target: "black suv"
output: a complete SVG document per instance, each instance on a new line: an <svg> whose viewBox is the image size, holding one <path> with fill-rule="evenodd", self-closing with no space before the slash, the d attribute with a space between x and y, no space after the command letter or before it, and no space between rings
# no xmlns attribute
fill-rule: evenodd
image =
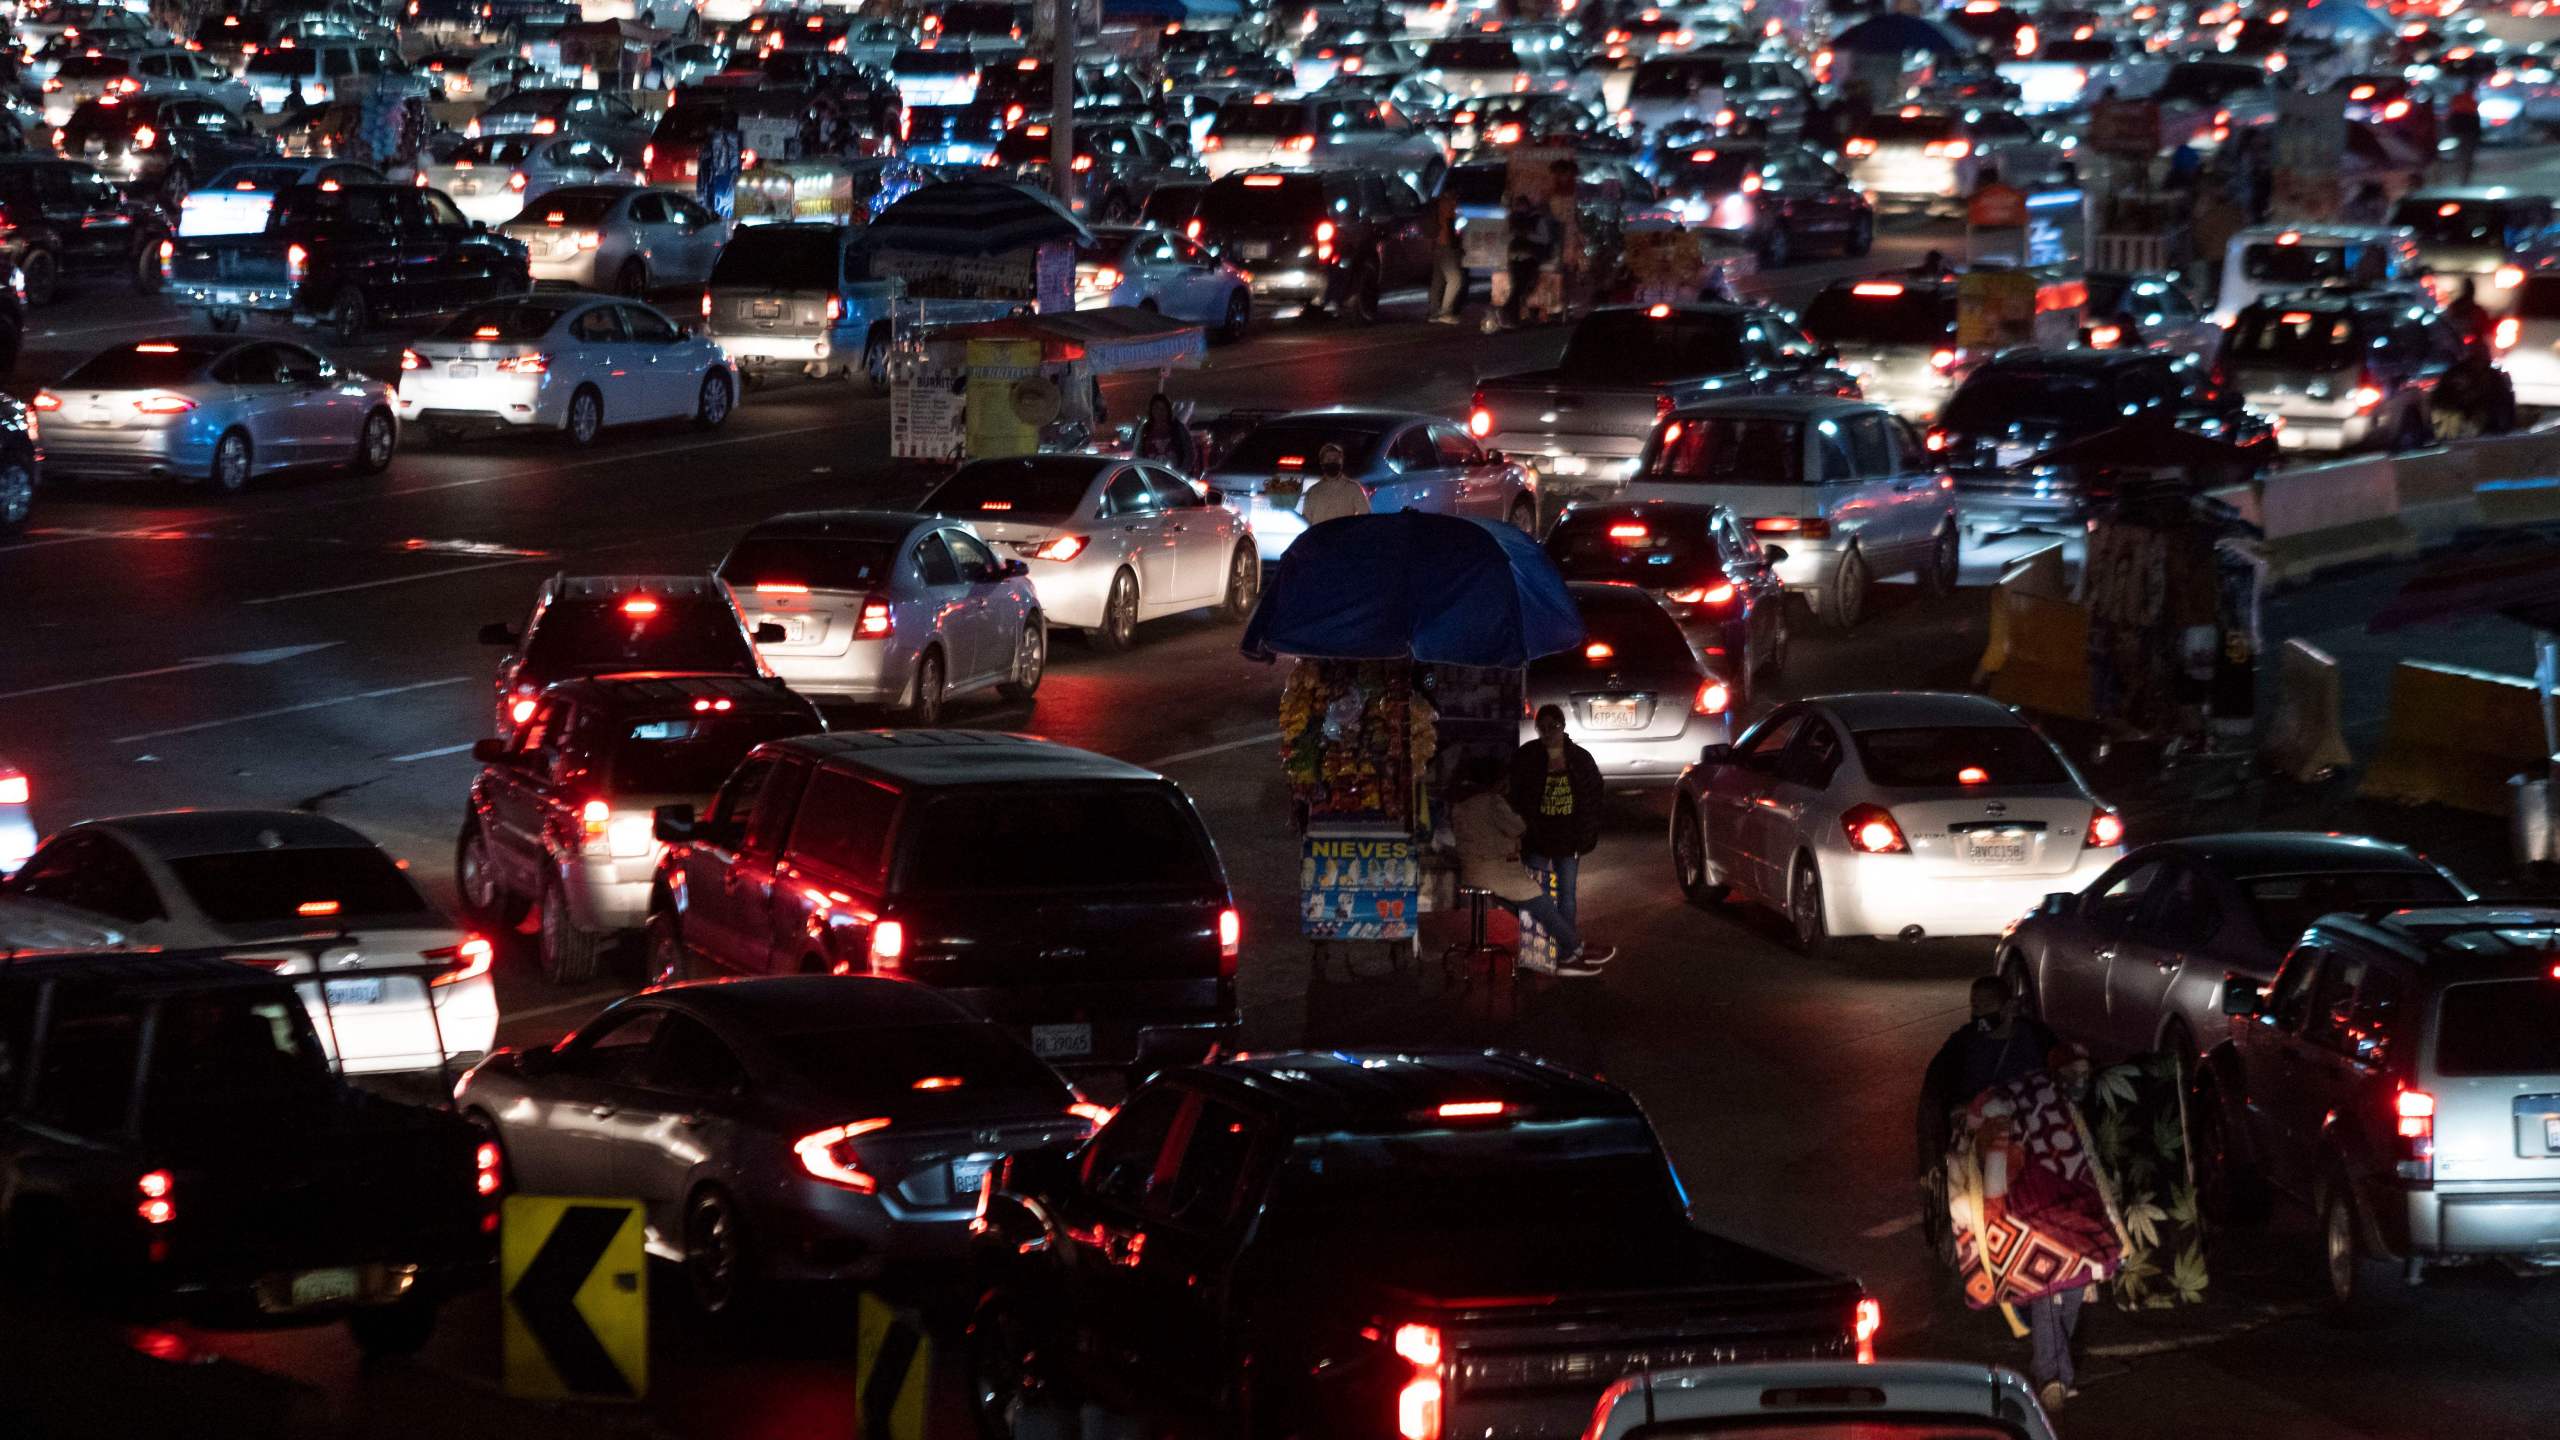
<svg viewBox="0 0 2560 1440"><path fill-rule="evenodd" d="M44 306L56 297L64 281L102 277L129 281L137 292L151 294L163 288L158 245L170 233L165 215L153 205L130 200L92 166L78 161L28 156L0 157L0 252L21 270L25 303Z"/></svg>
<svg viewBox="0 0 2560 1440"><path fill-rule="evenodd" d="M273 157L277 146L235 112L210 99L145 95L103 97L80 104L64 125L59 144L65 154L85 160L123 179L132 194L174 207L183 200L195 181L239 162Z"/></svg>
<svg viewBox="0 0 2560 1440"><path fill-rule="evenodd" d="M528 720L509 739L482 739L472 752L485 766L472 785L456 855L457 888L469 912L496 930L513 930L529 905L540 905L539 955L544 975L555 983L586 982L620 935L641 928L659 853L651 817L659 804L705 804L751 749L763 742L826 729L817 708L776 681L748 675L655 673L562 681L540 694Z"/></svg>
<svg viewBox="0 0 2560 1440"><path fill-rule="evenodd" d="M1026 1036L1036 1053L1058 1065L1158 1065L1198 1059L1235 1035L1240 924L1214 844L1187 796L1169 779L1103 756L1023 736L947 729L802 737L758 746L723 787L705 817L680 804L657 811L656 836L668 844L648 906L649 973L680 978L725 973L867 973L902 977L948 990L967 1007Z"/></svg>
<svg viewBox="0 0 2560 1440"><path fill-rule="evenodd" d="M1314 172L1259 170L1231 173L1210 184L1185 232L1249 272L1256 309L1269 313L1295 309L1303 313L1329 308L1364 322L1376 319L1381 293L1424 282L1431 262L1431 244L1423 198L1396 176L1373 171L1346 169Z"/></svg>
<svg viewBox="0 0 2560 1440"><path fill-rule="evenodd" d="M494 735L504 739L533 717L541 691L556 681L585 676L646 671L711 672L752 676L770 676L754 645L784 640L780 625L764 625L752 636L725 585L706 576L554 576L543 583L522 632L497 621L482 626L480 642L507 650L497 670Z"/></svg>

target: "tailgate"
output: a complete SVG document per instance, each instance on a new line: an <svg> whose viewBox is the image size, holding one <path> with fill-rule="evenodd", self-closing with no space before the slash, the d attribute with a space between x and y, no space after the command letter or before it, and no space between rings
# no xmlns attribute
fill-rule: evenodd
<svg viewBox="0 0 2560 1440"><path fill-rule="evenodd" d="M171 242L170 277L176 283L273 286L287 283L288 275L283 243L260 237L179 237Z"/></svg>
<svg viewBox="0 0 2560 1440"><path fill-rule="evenodd" d="M1494 429L1497 433L1543 435L1555 437L1601 437L1617 442L1609 448L1634 454L1651 431L1659 409L1657 389L1573 385L1568 382L1534 385L1493 383L1482 386L1486 408L1492 412Z"/></svg>
<svg viewBox="0 0 2560 1440"><path fill-rule="evenodd" d="M170 1165L178 1213L170 1227L174 1262L199 1274L247 1279L282 1271L370 1262L423 1263L454 1259L476 1244L483 1205L476 1191L475 1134L458 1120L352 1091L307 1126L262 1117L235 1130L217 1130L203 1149Z"/></svg>
<svg viewBox="0 0 2560 1440"><path fill-rule="evenodd" d="M846 654L858 636L860 617L871 592L810 589L804 592L758 588L739 592L737 598L751 633L758 624L771 623L783 626L786 636L784 641L759 644L758 649L769 656L840 656Z"/></svg>
<svg viewBox="0 0 2560 1440"><path fill-rule="evenodd" d="M825 335L832 327L827 313L829 301L836 298L833 291L744 289L719 288L713 291L712 327L715 334L752 334Z"/></svg>

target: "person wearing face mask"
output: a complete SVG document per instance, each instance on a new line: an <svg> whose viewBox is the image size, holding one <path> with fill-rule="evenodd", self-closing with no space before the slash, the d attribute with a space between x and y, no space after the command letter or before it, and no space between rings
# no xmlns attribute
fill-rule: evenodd
<svg viewBox="0 0 2560 1440"><path fill-rule="evenodd" d="M1309 528L1333 519L1372 513L1366 488L1347 475L1344 452L1338 444L1326 443L1318 454L1318 479L1307 487L1301 499L1300 512Z"/></svg>
<svg viewBox="0 0 2560 1440"><path fill-rule="evenodd" d="M1918 1116L1920 1165L1924 1175L1942 1160L1953 1132L1953 1116L1990 1087L2043 1069L2058 1040L2040 1021L2022 1014L2022 1005L1998 976L1981 976L1973 981L1969 991L1970 1019L1947 1039L1925 1072Z"/></svg>
<svg viewBox="0 0 2560 1440"><path fill-rule="evenodd" d="M1137 435L1135 449L1138 458L1163 464L1187 477L1195 474L1199 468L1198 450L1189 429L1176 415L1171 400L1159 390L1149 400L1147 416Z"/></svg>

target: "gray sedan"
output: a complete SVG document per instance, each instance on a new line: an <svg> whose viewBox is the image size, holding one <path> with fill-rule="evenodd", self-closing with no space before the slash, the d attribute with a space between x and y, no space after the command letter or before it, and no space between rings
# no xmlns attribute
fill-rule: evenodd
<svg viewBox="0 0 2560 1440"><path fill-rule="evenodd" d="M614 185L575 185L543 192L502 228L504 234L527 245L530 277L538 284L559 283L602 292L642 295L659 286L700 284L708 278L728 235L728 225L687 195L668 190Z"/></svg>
<svg viewBox="0 0 2560 1440"><path fill-rule="evenodd" d="M2081 893L2055 893L2017 925L2000 948L2000 974L2060 1036L2086 1043L2103 1058L2164 1048L2190 1063L2228 1029L2219 1006L2225 975L2237 974L2263 986L2304 930L2324 914L2379 905L2460 903L2477 896L2445 869L2403 847L2362 836L2274 832L2220 835L2157 843L2127 854Z"/></svg>
<svg viewBox="0 0 2560 1440"><path fill-rule="evenodd" d="M171 478L204 483L221 494L238 494L255 475L310 465L343 465L362 475L376 473L390 465L399 440L392 387L339 367L312 351L288 341L214 335L195 335L146 340L102 351L30 402L43 427L45 464L49 474Z"/></svg>
<svg viewBox="0 0 2560 1440"><path fill-rule="evenodd" d="M1534 711L1550 703L1563 708L1572 737L1591 753L1604 781L1612 786L1675 782L1706 745L1728 743L1732 737L1733 688L1698 654L1695 644L1652 593L1623 584L1576 582L1568 587L1587 631L1583 645L1533 661L1528 672L1519 736L1524 744L1535 738Z"/></svg>
<svg viewBox="0 0 2560 1440"><path fill-rule="evenodd" d="M1534 534L1538 506L1525 471L1495 451L1487 450L1457 422L1428 414L1354 409L1332 409L1284 414L1266 421L1240 438L1203 476L1214 495L1246 518L1265 562L1275 561L1306 527L1297 507L1304 488L1316 478L1322 449L1328 442L1342 447L1347 474L1367 489L1373 513L1409 509L1503 521Z"/></svg>

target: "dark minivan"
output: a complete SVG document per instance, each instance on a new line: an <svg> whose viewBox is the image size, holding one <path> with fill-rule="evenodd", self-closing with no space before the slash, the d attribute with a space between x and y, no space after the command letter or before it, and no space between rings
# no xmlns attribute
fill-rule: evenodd
<svg viewBox="0 0 2560 1440"><path fill-rule="evenodd" d="M1240 923L1215 846L1185 793L1166 777L1104 756L1024 736L956 729L799 736L754 749L701 817L689 805L660 808L655 833L667 846L648 905L649 972L662 978L779 973L876 974L931 984L1025 1038L1039 1056L1061 1066L1133 1066L1142 1071L1200 1059L1235 1036Z"/></svg>

